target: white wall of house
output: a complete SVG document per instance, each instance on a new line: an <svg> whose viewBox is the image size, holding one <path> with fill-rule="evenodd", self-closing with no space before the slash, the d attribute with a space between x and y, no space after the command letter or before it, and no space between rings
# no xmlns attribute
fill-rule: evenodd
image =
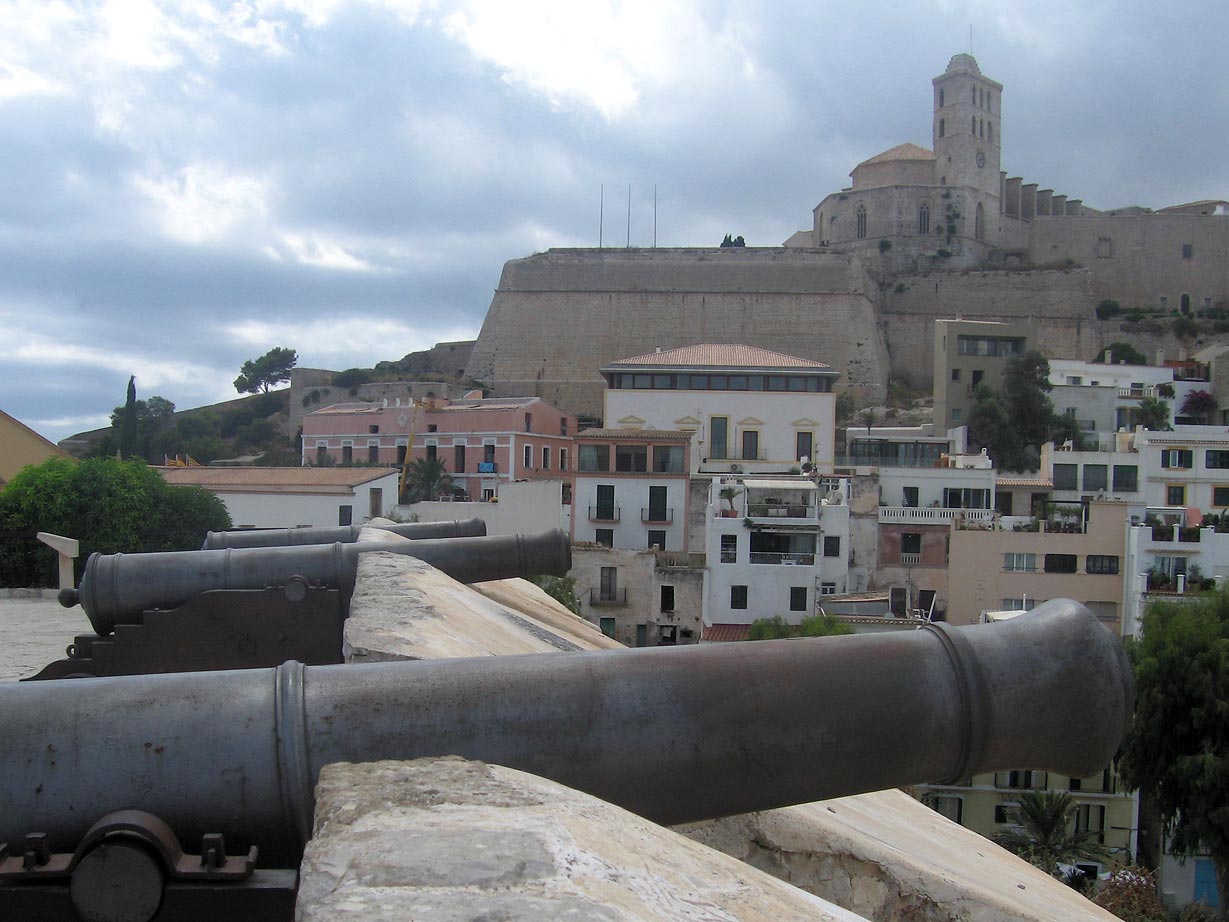
<svg viewBox="0 0 1229 922"><path fill-rule="evenodd" d="M686 506L689 482L683 477L629 476L625 474L612 474L606 478L599 474L591 476L576 476L574 490L573 539L582 542L596 542L599 529L612 531L613 542L610 546L618 548L645 549L650 546L650 532L660 533L656 537L665 537L661 550L681 551L686 549L687 527ZM667 521L647 521L651 488L665 489ZM599 519L598 501L599 487L613 487L616 520Z"/></svg>
<svg viewBox="0 0 1229 922"><path fill-rule="evenodd" d="M386 515L395 507L398 489L398 473L392 473L359 486L349 493L229 492L214 491L228 508L234 528L262 528L307 526L322 527L346 524L347 515L340 510L349 509L349 524L359 524L372 517L373 491L379 491L375 499L378 509L375 515Z"/></svg>
<svg viewBox="0 0 1229 922"><path fill-rule="evenodd" d="M1200 426L1181 426L1172 431L1154 432L1142 429L1137 432L1135 442L1141 462L1141 472L1146 478L1144 498L1148 506L1196 507L1204 512L1229 512L1229 434L1222 427Z"/></svg>
<svg viewBox="0 0 1229 922"><path fill-rule="evenodd" d="M992 468L916 468L882 467L879 471L879 485L881 502L888 507L902 507L909 505L919 509L932 508L994 508L996 470ZM917 503L905 503L907 491L914 491L917 495ZM958 503L948 490L961 490L961 497Z"/></svg>
<svg viewBox="0 0 1229 922"><path fill-rule="evenodd" d="M397 507L398 517L408 520L413 514L417 521L432 522L481 518L487 523L487 535L533 534L556 529L570 530L572 506L562 503L564 480L537 480L501 483L498 502L424 502Z"/></svg>
<svg viewBox="0 0 1229 922"><path fill-rule="evenodd" d="M694 432L690 471L727 472L735 465L744 472L767 471L783 472L799 463L797 451L798 433L811 433L811 462L823 469L831 469L834 458L835 418L835 393L816 393L608 389L605 393L605 428L651 428ZM727 419L725 457L715 458L711 424L714 417ZM754 432L757 445L754 458L743 458L744 434Z"/></svg>
<svg viewBox="0 0 1229 922"><path fill-rule="evenodd" d="M772 505L763 501L773 488L753 485L757 482L749 477L739 485L745 491L733 500L735 515L731 517L722 514L731 504L720 497L720 489L734 484L729 478L714 479L710 493L706 549L708 580L705 596L704 623L746 623L778 615L793 624L814 613L820 596L848 591L850 524L847 490L838 505L825 503L818 489L811 483L809 502L802 506L784 498L786 491L776 490L782 497L779 516ZM814 548L813 552L752 550L759 536L791 537ZM793 485L800 491L809 484L800 477Z"/></svg>

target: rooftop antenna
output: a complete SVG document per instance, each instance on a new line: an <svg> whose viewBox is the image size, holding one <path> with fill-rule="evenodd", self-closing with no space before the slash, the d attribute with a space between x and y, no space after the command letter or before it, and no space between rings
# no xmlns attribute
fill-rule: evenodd
<svg viewBox="0 0 1229 922"><path fill-rule="evenodd" d="M631 199L631 184L629 183L628 187L627 210L627 236L626 247L630 249L630 221Z"/></svg>
<svg viewBox="0 0 1229 922"><path fill-rule="evenodd" d="M653 200L653 248L656 248L657 244L657 185L654 183Z"/></svg>
<svg viewBox="0 0 1229 922"><path fill-rule="evenodd" d="M971 23L969 27L969 54L973 56L973 24Z"/></svg>
<svg viewBox="0 0 1229 922"><path fill-rule="evenodd" d="M603 245L604 213L604 183L600 187L599 216L599 250Z"/></svg>

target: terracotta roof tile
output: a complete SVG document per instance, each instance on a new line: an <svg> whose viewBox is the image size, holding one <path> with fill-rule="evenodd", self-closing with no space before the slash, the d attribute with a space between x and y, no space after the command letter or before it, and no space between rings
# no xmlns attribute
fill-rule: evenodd
<svg viewBox="0 0 1229 922"><path fill-rule="evenodd" d="M253 492L346 492L359 485L396 473L395 469L386 467L195 467L173 468L157 468L167 482L173 485L195 485L220 491Z"/></svg>
<svg viewBox="0 0 1229 922"><path fill-rule="evenodd" d="M705 642L732 642L748 640L751 624L716 624L704 626L701 639Z"/></svg>
<svg viewBox="0 0 1229 922"><path fill-rule="evenodd" d="M918 145L908 142L889 149L858 164L859 167L864 165L903 161L931 161L935 160L933 152Z"/></svg>
<svg viewBox="0 0 1229 922"><path fill-rule="evenodd" d="M637 367L682 367L788 369L803 369L824 372L832 371L830 365L743 344L697 344L618 360L610 363L605 367L614 370L624 370Z"/></svg>

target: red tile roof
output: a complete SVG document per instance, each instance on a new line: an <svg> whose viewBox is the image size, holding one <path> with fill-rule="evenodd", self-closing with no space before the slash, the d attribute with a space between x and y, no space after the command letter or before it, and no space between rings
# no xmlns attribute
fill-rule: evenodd
<svg viewBox="0 0 1229 922"><path fill-rule="evenodd" d="M345 493L362 484L397 473L395 469L388 467L187 467L183 468L157 468L166 481L173 485L195 485L222 492L321 493Z"/></svg>
<svg viewBox="0 0 1229 922"><path fill-rule="evenodd" d="M614 370L625 370L636 367L684 367L782 369L801 369L825 372L832 371L830 365L743 344L699 344L616 360L605 367Z"/></svg>
<svg viewBox="0 0 1229 922"><path fill-rule="evenodd" d="M748 640L751 624L717 624L704 626L701 638L702 642L731 642Z"/></svg>

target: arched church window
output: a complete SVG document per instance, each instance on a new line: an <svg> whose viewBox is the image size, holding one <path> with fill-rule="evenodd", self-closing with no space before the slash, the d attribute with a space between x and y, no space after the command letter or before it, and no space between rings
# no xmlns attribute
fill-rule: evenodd
<svg viewBox="0 0 1229 922"><path fill-rule="evenodd" d="M930 230L930 208L928 203L924 202L919 206L918 217L918 234L923 235L928 234Z"/></svg>
<svg viewBox="0 0 1229 922"><path fill-rule="evenodd" d="M979 118L979 137L984 137L984 120Z"/></svg>
<svg viewBox="0 0 1229 922"><path fill-rule="evenodd" d="M1191 302L1191 298L1189 294L1183 293L1180 298L1180 310L1182 314L1187 314L1190 312Z"/></svg>
<svg viewBox="0 0 1229 922"><path fill-rule="evenodd" d="M940 87L939 96L939 107L941 108L945 106L944 97L945 99L944 93L944 89Z"/></svg>
<svg viewBox="0 0 1229 922"><path fill-rule="evenodd" d="M867 237L867 213L864 204L859 204L856 211L856 235L859 239Z"/></svg>
<svg viewBox="0 0 1229 922"><path fill-rule="evenodd" d="M971 98L972 104L976 105L977 101L977 91L974 86L971 90Z"/></svg>
<svg viewBox="0 0 1229 922"><path fill-rule="evenodd" d="M993 141L993 126L991 121L986 124L986 137L988 141Z"/></svg>
<svg viewBox="0 0 1229 922"><path fill-rule="evenodd" d="M945 120L940 118L938 134L940 138L944 137L945 133Z"/></svg>
<svg viewBox="0 0 1229 922"><path fill-rule="evenodd" d="M971 116L971 134L976 135L977 131L977 120L976 116Z"/></svg>
<svg viewBox="0 0 1229 922"><path fill-rule="evenodd" d="M975 213L975 238L980 241L984 239L984 234L985 230L984 225L984 210L983 205L980 201L977 205Z"/></svg>

